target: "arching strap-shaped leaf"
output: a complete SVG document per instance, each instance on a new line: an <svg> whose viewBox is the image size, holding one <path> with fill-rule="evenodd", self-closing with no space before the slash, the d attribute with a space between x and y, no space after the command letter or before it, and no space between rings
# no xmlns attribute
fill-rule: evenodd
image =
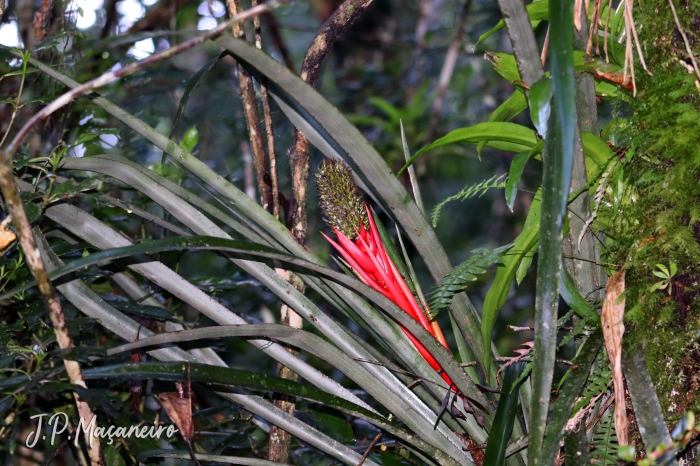
<svg viewBox="0 0 700 466"><path fill-rule="evenodd" d="M247 42L227 37L219 37L217 43L231 52L242 65L260 81L266 83L271 94L285 114L326 157L346 160L353 168L369 192L389 215L393 217L412 242L423 259L434 280L438 281L451 272L452 266L434 231L412 198L383 159L355 127L332 105L310 86L278 62ZM476 328L481 320L465 293L456 296L450 309L460 329L481 366L486 357L492 358L490 346L484 347Z"/></svg>
<svg viewBox="0 0 700 466"><path fill-rule="evenodd" d="M491 114L488 121L491 122L506 122L511 120L527 109L528 106L524 91L521 89L516 89L509 98L496 108ZM482 141L477 144L477 154L480 159L483 149L486 147L487 141Z"/></svg>
<svg viewBox="0 0 700 466"><path fill-rule="evenodd" d="M184 238L167 238L99 252L71 262L49 274L49 278L53 280L98 263L130 257L140 257L146 261L152 260L145 255L169 251L186 250L193 251L204 250L225 252L232 255L252 260L268 259L283 262L291 270L311 271L330 278L366 296L387 312L387 314L409 330L414 336L420 340L454 382L458 389L485 407L489 403L452 356L439 342L407 314L382 295L359 281L342 273L330 269L289 255L264 246L214 237L201 237L193 236ZM12 296L35 285L35 281L2 294L1 299ZM488 412L485 417L489 426L492 413Z"/></svg>
<svg viewBox="0 0 700 466"><path fill-rule="evenodd" d="M484 464L495 466L501 466L505 465L507 446L513 430L518 410L518 389L523 380L519 380L526 364L522 361L511 365L506 368L504 372L503 384L501 388L504 393L500 397L493 425L490 432L484 459Z"/></svg>
<svg viewBox="0 0 700 466"><path fill-rule="evenodd" d="M534 131L521 125L508 122L485 122L464 128L460 128L452 131L445 136L422 148L413 155L399 172L399 174L424 153L450 144L459 143L477 144L484 141L486 146L505 151L518 153L532 148L538 142Z"/></svg>
<svg viewBox="0 0 700 466"><path fill-rule="evenodd" d="M221 387L240 387L249 389L269 391L310 400L336 409L370 423L407 442L434 457L440 456L440 464L458 464L448 456L388 421L381 416L343 399L297 382L264 374L213 365L174 361L172 362L152 362L130 363L103 366L95 368L84 369L83 374L86 379L95 379L106 378L110 379L165 380L189 380L195 382L210 384L212 388L221 390Z"/></svg>

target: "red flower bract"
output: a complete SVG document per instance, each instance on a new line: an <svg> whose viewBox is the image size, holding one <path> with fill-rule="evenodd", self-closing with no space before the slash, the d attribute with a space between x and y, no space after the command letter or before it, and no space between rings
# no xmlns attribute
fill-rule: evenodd
<svg viewBox="0 0 700 466"><path fill-rule="evenodd" d="M418 304L393 262L389 257L379 235L373 216L369 208L365 205L366 212L369 219L370 227L368 232L361 223L356 233L357 238L353 241L341 232L334 229L338 242L325 235L323 235L353 269L364 283L382 294L402 309L442 343L447 348L447 344L436 322L430 322ZM399 325L412 343L433 369L438 371L449 387L454 387L451 379L445 374L440 365L420 341L404 327Z"/></svg>

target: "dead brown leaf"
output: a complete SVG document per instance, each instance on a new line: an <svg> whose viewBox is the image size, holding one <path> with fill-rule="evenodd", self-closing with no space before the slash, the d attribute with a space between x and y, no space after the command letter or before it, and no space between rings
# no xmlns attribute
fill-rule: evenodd
<svg viewBox="0 0 700 466"><path fill-rule="evenodd" d="M157 396L158 400L178 428L188 447L192 459L197 466L200 466L193 447L192 442L194 435L194 426L192 418L192 395L190 380L182 382L176 382L177 392L172 392L162 393Z"/></svg>
<svg viewBox="0 0 700 466"><path fill-rule="evenodd" d="M623 321L625 301L622 297L625 289L625 271L623 270L609 278L606 287L606 294L601 313L601 321L605 344L610 361L613 374L613 382L615 394L615 428L620 446L628 445L628 430L625 399L625 393L621 363L622 341L625 327Z"/></svg>

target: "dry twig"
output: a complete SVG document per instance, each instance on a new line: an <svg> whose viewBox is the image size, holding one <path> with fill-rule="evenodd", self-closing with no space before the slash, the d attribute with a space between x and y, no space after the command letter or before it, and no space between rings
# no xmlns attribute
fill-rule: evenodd
<svg viewBox="0 0 700 466"><path fill-rule="evenodd" d="M273 205L270 163L266 153L256 96L253 79L241 64L237 64L239 89L243 105L244 112L253 154L253 158L261 204L265 210L272 213ZM242 10L240 0L227 0L226 5L230 16L235 17ZM242 22L236 22L231 25L234 38L245 40L245 31Z"/></svg>

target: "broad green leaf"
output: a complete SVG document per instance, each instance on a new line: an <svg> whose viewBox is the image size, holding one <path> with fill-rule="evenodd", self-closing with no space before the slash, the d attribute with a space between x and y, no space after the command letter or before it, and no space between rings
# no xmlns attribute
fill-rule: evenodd
<svg viewBox="0 0 700 466"><path fill-rule="evenodd" d="M506 457L506 449L512 433L518 411L519 397L519 385L518 380L526 365L523 361L511 365L505 368L501 390L504 393L500 395L497 409L492 428L490 432L484 458L484 464L491 466L501 466L505 465Z"/></svg>
<svg viewBox="0 0 700 466"><path fill-rule="evenodd" d="M520 80L520 74L518 70L515 58L512 54L501 52L487 52L484 57L489 60L493 66L495 71L508 81L512 83Z"/></svg>
<svg viewBox="0 0 700 466"><path fill-rule="evenodd" d="M532 202L522 233L515 240L511 249L502 257L503 267L498 268L494 279L484 299L481 330L483 341L491 341L491 333L499 312L507 299L513 279L520 263L523 258L538 241L540 212L540 194L539 190Z"/></svg>
<svg viewBox="0 0 700 466"><path fill-rule="evenodd" d="M29 224L33 223L39 218L41 214L43 209L43 204L41 207L33 202L27 202L23 204L23 205Z"/></svg>
<svg viewBox="0 0 700 466"><path fill-rule="evenodd" d="M538 142L534 131L521 125L507 122L486 122L467 127L454 130L443 137L424 147L414 154L399 172L399 174L424 153L450 144L460 143L476 144L485 140L486 146L509 152L520 152L532 148Z"/></svg>
<svg viewBox="0 0 700 466"><path fill-rule="evenodd" d="M180 144L183 149L188 152L192 152L192 151L197 144L199 139L199 134L196 126L193 126L186 131Z"/></svg>
<svg viewBox="0 0 700 466"><path fill-rule="evenodd" d="M103 450L105 463L104 462L105 466L125 466L126 464L118 449L111 445L106 445Z"/></svg>
<svg viewBox="0 0 700 466"><path fill-rule="evenodd" d="M542 455L554 369L557 340L557 319L561 254L564 220L568 203L576 132L576 116L573 53L573 0L562 0L551 3L549 11L550 37L550 57L553 95L551 116L549 123L543 166L542 192L535 308L534 337L537 343L533 349L532 390L528 458L530 466L552 464L543 459Z"/></svg>
<svg viewBox="0 0 700 466"><path fill-rule="evenodd" d="M534 2L526 6L527 14L531 21L532 28L534 29L539 25L540 21L548 19L548 0L540 0L542 1ZM504 20L500 20L496 26L487 32L480 36L474 47L475 47L496 32L505 27L505 23Z"/></svg>
<svg viewBox="0 0 700 466"><path fill-rule="evenodd" d="M504 78L517 86L522 86L520 74L518 70L514 55L503 52L488 52L484 55L491 63L496 71ZM617 96L620 87L610 82L596 79L595 83L596 95L603 97L613 97ZM574 69L578 72L587 72L591 71L589 65L584 63L582 59L580 65L580 69ZM549 77L551 73L547 72L544 76Z"/></svg>
<svg viewBox="0 0 700 466"><path fill-rule="evenodd" d="M458 386L465 380L464 373L449 353L416 322L404 312L380 293L373 290L361 282L346 275L262 245L224 239L216 237L192 236L168 238L103 251L73 261L49 274L50 280L55 280L68 274L92 265L133 256L148 261L147 254L184 250L193 251L203 250L220 251L239 257L245 257L251 260L272 259L285 263L293 269L296 267L309 270L329 277L357 291L361 292L384 308L390 315L419 339L426 347ZM460 388L463 393L468 393L481 404L488 404L484 396L480 394L475 394L473 385L470 380L464 388ZM31 282L3 294L0 299L3 299L35 286L37 282Z"/></svg>
<svg viewBox="0 0 700 466"><path fill-rule="evenodd" d="M650 289L650 292L653 292L659 289L663 289L667 286L663 286L665 285L665 282L661 281L654 283Z"/></svg>
<svg viewBox="0 0 700 466"><path fill-rule="evenodd" d="M541 137L546 138L547 134L547 126L551 110L552 90L552 82L549 78L546 78L533 84L531 88L528 96L530 107L530 113L533 124Z"/></svg>
<svg viewBox="0 0 700 466"><path fill-rule="evenodd" d="M314 410L307 410L300 414L310 417L310 425L320 431L324 432L332 438L341 443L347 444L355 441L355 439L352 428L348 423L346 419L338 416L323 412Z"/></svg>
<svg viewBox="0 0 700 466"><path fill-rule="evenodd" d="M520 89L516 89L509 98L493 111L489 118L489 122L509 121L528 108L527 100L524 91ZM487 141L482 141L477 144L477 153L480 159L483 150L486 145Z"/></svg>

